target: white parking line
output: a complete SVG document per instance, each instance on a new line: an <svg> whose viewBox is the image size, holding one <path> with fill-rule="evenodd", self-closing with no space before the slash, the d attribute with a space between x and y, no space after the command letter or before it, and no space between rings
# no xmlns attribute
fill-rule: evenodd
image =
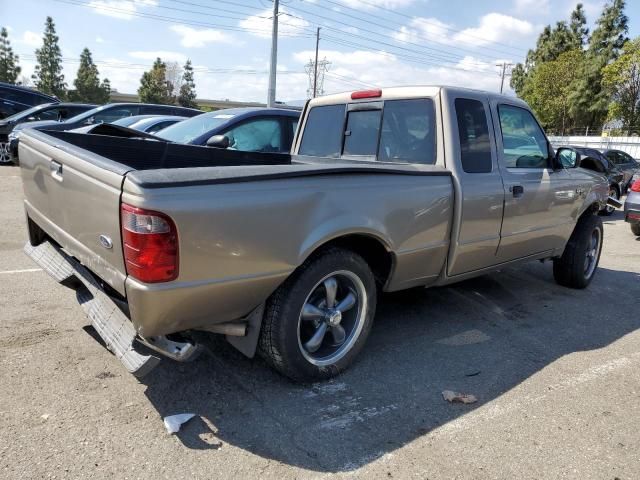
<svg viewBox="0 0 640 480"><path fill-rule="evenodd" d="M4 271L0 271L0 274L10 274L23 273L38 272L43 270L39 268L33 268L31 269L11 270Z"/></svg>

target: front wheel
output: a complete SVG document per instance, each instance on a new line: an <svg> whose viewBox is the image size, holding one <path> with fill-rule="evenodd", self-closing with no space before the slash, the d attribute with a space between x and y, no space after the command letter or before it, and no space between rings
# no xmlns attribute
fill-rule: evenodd
<svg viewBox="0 0 640 480"><path fill-rule="evenodd" d="M11 161L11 157L9 151L9 144L5 142L0 142L0 164L9 164Z"/></svg>
<svg viewBox="0 0 640 480"><path fill-rule="evenodd" d="M580 218L564 250L562 257L554 260L553 267L554 278L558 284L572 288L581 289L587 287L593 278L597 268L602 248L603 236L603 226L602 221L597 215L589 215Z"/></svg>
<svg viewBox="0 0 640 480"><path fill-rule="evenodd" d="M632 233L637 236L640 236L640 223L636 223L630 225Z"/></svg>
<svg viewBox="0 0 640 480"><path fill-rule="evenodd" d="M268 301L262 326L259 343L259 352L271 366L286 376L297 381L310 381L332 377L347 368L362 348L371 329L376 305L376 288L373 274L364 259L352 251L332 248L308 260L293 273Z"/></svg>

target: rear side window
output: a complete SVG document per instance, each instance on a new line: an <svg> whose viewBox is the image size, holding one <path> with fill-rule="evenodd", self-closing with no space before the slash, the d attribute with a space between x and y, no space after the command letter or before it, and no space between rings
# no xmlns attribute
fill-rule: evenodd
<svg viewBox="0 0 640 480"><path fill-rule="evenodd" d="M491 150L486 112L484 106L480 101L471 99L459 98L455 101L461 156L461 162L464 172L469 173L487 173L492 171L492 163Z"/></svg>
<svg viewBox="0 0 640 480"><path fill-rule="evenodd" d="M346 156L375 156L377 152L380 121L382 114L382 110L355 110L349 112L347 120L343 153Z"/></svg>
<svg viewBox="0 0 640 480"><path fill-rule="evenodd" d="M378 161L429 164L434 164L436 159L436 144L435 113L433 101L429 99L414 99L410 100L385 100L381 134Z"/></svg>
<svg viewBox="0 0 640 480"><path fill-rule="evenodd" d="M313 156L339 157L341 153L341 145L343 129L345 105L331 105L329 106L320 106L310 109L306 122L301 143L299 150L299 154Z"/></svg>

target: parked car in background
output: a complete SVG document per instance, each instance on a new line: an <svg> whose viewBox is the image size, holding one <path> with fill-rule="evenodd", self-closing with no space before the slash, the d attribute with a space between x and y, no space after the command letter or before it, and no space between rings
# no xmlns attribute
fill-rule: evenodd
<svg viewBox="0 0 640 480"><path fill-rule="evenodd" d="M54 103L59 101L55 96L47 95L32 89L2 82L0 82L0 119L5 118L37 105L45 103Z"/></svg>
<svg viewBox="0 0 640 480"><path fill-rule="evenodd" d="M113 125L129 128L143 132L152 134L171 125L186 119L187 117L181 116L147 115L139 115L137 116L125 117L110 123ZM69 131L77 133L91 133L93 129L97 127L97 125L90 125L78 128Z"/></svg>
<svg viewBox="0 0 640 480"><path fill-rule="evenodd" d="M25 128L33 128L64 131L102 123L111 123L125 117L141 115L174 115L186 117L191 117L202 114L200 110L176 106L166 105L131 103L115 103L101 106L73 117L63 122L58 122L51 120L32 122L15 127L9 137L9 152L11 161L18 162L18 142L21 131Z"/></svg>
<svg viewBox="0 0 640 480"><path fill-rule="evenodd" d="M624 175L621 170L600 151L592 148L574 146L569 147L577 151L581 157L581 162L584 161L591 163L595 162L595 165L590 165L593 169L602 173L607 177L609 184L609 196L619 200L624 192ZM608 216L615 212L615 207L609 204L599 213ZM601 169L597 168L601 164Z"/></svg>
<svg viewBox="0 0 640 480"><path fill-rule="evenodd" d="M66 103L46 103L22 111L6 118L0 121L0 163L7 163L11 161L9 150L9 145L8 136L17 125L22 123L46 120L64 121L86 111L98 107L94 104Z"/></svg>
<svg viewBox="0 0 640 480"><path fill-rule="evenodd" d="M258 152L289 153L301 112L297 110L274 108L233 108L206 113L159 131L154 135L172 142L195 145L205 145L236 150Z"/></svg>
<svg viewBox="0 0 640 480"><path fill-rule="evenodd" d="M113 122L114 125L124 126L139 131L153 134L165 128L187 119L185 116L167 115L141 115L139 116L129 117Z"/></svg>
<svg viewBox="0 0 640 480"><path fill-rule="evenodd" d="M603 150L604 156L618 168L624 174L623 185L623 193L626 192L631 185L631 180L635 173L640 173L640 164L630 155L624 151L613 149Z"/></svg>
<svg viewBox="0 0 640 480"><path fill-rule="evenodd" d="M625 221L630 223L632 233L637 236L640 236L640 173L636 173L632 179L632 183L629 190L624 206Z"/></svg>

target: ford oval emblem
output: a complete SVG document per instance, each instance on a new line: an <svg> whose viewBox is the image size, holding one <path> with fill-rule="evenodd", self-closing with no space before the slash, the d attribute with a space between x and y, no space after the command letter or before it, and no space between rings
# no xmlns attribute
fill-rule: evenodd
<svg viewBox="0 0 640 480"><path fill-rule="evenodd" d="M103 247L107 249L111 249L113 246L112 240L107 236L105 235L100 235L99 237L100 243Z"/></svg>

